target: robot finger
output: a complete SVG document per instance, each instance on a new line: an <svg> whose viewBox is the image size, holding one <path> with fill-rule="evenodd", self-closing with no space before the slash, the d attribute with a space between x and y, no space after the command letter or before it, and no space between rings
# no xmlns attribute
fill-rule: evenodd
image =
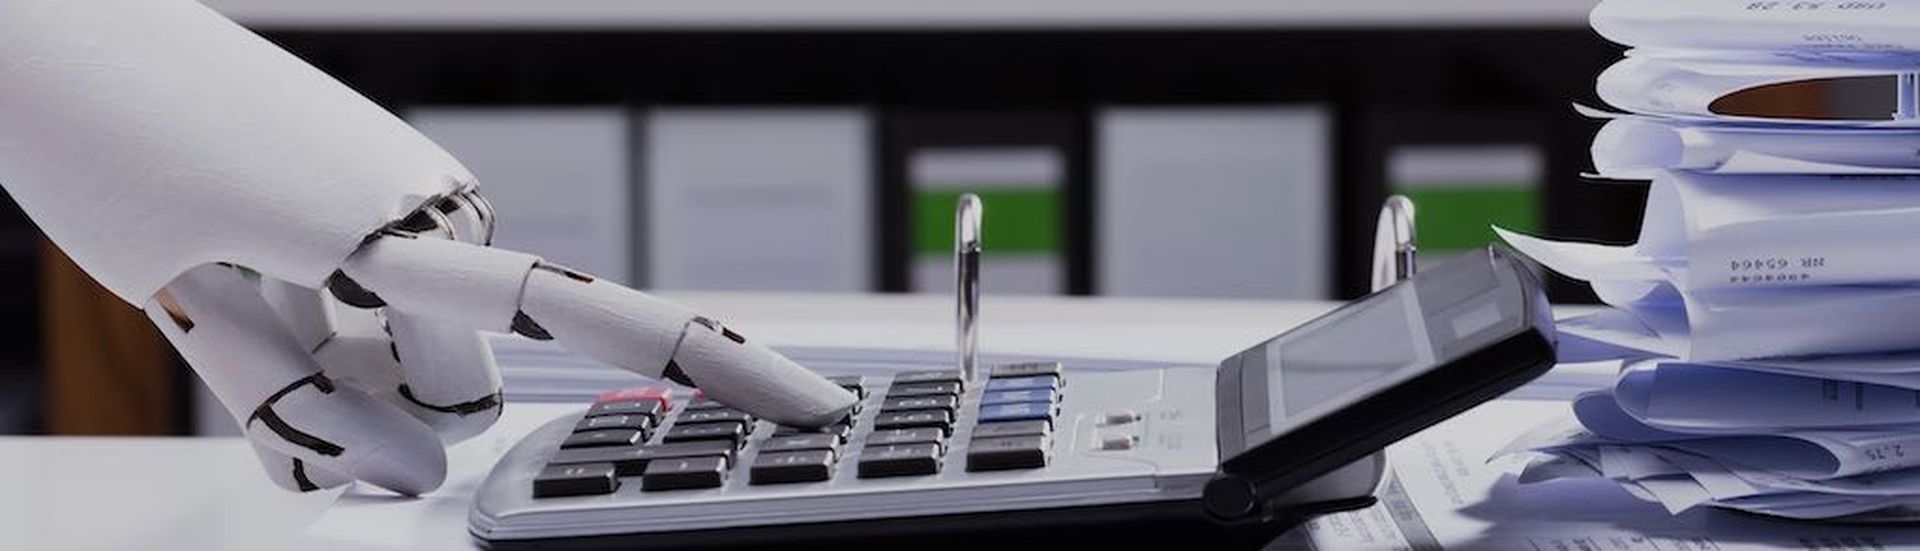
<svg viewBox="0 0 1920 551"><path fill-rule="evenodd" d="M503 406L500 375L490 346L477 331L428 318L397 311L388 311L387 318L392 335L392 352L399 365L402 381L396 388L401 407L434 429L445 443L452 444L480 434L501 416Z"/></svg>
<svg viewBox="0 0 1920 551"><path fill-rule="evenodd" d="M351 478L337 472L308 464L304 461L275 450L260 442L249 439L250 443L270 479L277 485L286 490L300 492L308 492L337 487L351 482Z"/></svg>
<svg viewBox="0 0 1920 551"><path fill-rule="evenodd" d="M179 276L144 306L149 317L208 385L253 441L312 467L365 481L405 494L417 494L437 488L445 478L445 450L429 428L394 405L376 399L354 387L338 385L321 372L318 365L263 297L257 277L237 267L207 264Z"/></svg>
<svg viewBox="0 0 1920 551"><path fill-rule="evenodd" d="M569 348L607 362L643 372L700 388L709 398L741 408L778 423L803 426L821 426L843 418L857 399L850 393L736 331L672 303L620 285L560 269L538 269L529 274L521 308L527 318ZM672 335L671 345L654 345L634 335ZM635 358L648 358L645 364L628 363Z"/></svg>
<svg viewBox="0 0 1920 551"><path fill-rule="evenodd" d="M321 291L301 286L262 275L259 279L260 293L290 331L298 344L305 350L317 350L337 335L337 316L332 304Z"/></svg>
<svg viewBox="0 0 1920 551"><path fill-rule="evenodd" d="M683 307L620 285L546 263L531 255L453 241L390 232L367 243L344 263L341 271L392 309L487 329L505 329L537 339L556 339L565 348L644 375L699 386L710 396L775 422L797 425L822 425L843 417L856 400L853 395L757 343Z"/></svg>

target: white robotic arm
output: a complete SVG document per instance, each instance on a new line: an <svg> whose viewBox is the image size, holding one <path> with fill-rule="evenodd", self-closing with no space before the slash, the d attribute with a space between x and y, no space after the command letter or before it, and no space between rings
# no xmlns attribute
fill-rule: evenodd
<svg viewBox="0 0 1920 551"><path fill-rule="evenodd" d="M574 351L647 375L701 387L708 395L782 424L819 425L843 417L854 396L740 334L672 303L523 254L490 247L492 211L460 163L398 119L329 77L192 0L8 0L0 3L0 183L54 242L102 285L144 310L245 428L274 481L290 489L309 490L361 480L407 494L431 491L445 478L443 445L481 432L500 413L499 376L479 330L509 331L559 343ZM333 300L382 312L392 341L373 344L334 337L334 321Z"/></svg>

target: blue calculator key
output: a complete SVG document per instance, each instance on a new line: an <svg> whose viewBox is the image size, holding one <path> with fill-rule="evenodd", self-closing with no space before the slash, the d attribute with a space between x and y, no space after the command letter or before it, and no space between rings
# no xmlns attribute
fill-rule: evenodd
<svg viewBox="0 0 1920 551"><path fill-rule="evenodd" d="M978 419L980 423L990 423L1020 421L1051 420L1056 406L1050 403L1016 403L1003 405L985 406L980 408Z"/></svg>
<svg viewBox="0 0 1920 551"><path fill-rule="evenodd" d="M1035 389L995 391L985 392L982 396L980 404L982 407L1007 404L1022 403L1042 403L1051 404L1057 402L1059 398L1058 392L1052 389L1041 388Z"/></svg>
<svg viewBox="0 0 1920 551"><path fill-rule="evenodd" d="M1051 376L1035 376L1029 377L990 379L985 390L989 392L1012 390L1041 389L1055 389L1058 384L1058 379Z"/></svg>

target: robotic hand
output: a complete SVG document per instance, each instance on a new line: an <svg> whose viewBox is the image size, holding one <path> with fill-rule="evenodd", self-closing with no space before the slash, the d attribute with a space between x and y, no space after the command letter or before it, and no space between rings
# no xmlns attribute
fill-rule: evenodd
<svg viewBox="0 0 1920 551"><path fill-rule="evenodd" d="M463 166L403 122L319 71L192 0L9 0L0 3L0 182L51 239L106 288L145 311L243 427L276 484L306 491L361 480L408 495L431 491L446 477L444 445L478 434L501 412L500 381L491 353L476 329L554 340L572 350L649 376L702 387L707 395L782 424L819 425L843 417L854 396L711 319L640 292L513 251L489 248L493 213ZM358 308L382 310L391 340L370 349L335 337L333 299Z"/></svg>

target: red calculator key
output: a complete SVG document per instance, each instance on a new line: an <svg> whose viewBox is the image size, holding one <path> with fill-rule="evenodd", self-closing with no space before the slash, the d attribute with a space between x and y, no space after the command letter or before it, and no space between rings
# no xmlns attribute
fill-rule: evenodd
<svg viewBox="0 0 1920 551"><path fill-rule="evenodd" d="M653 400L661 403L663 412L673 410L673 389L669 387L660 387L647 387L610 391L600 394L596 401L598 403L625 401L632 401Z"/></svg>

